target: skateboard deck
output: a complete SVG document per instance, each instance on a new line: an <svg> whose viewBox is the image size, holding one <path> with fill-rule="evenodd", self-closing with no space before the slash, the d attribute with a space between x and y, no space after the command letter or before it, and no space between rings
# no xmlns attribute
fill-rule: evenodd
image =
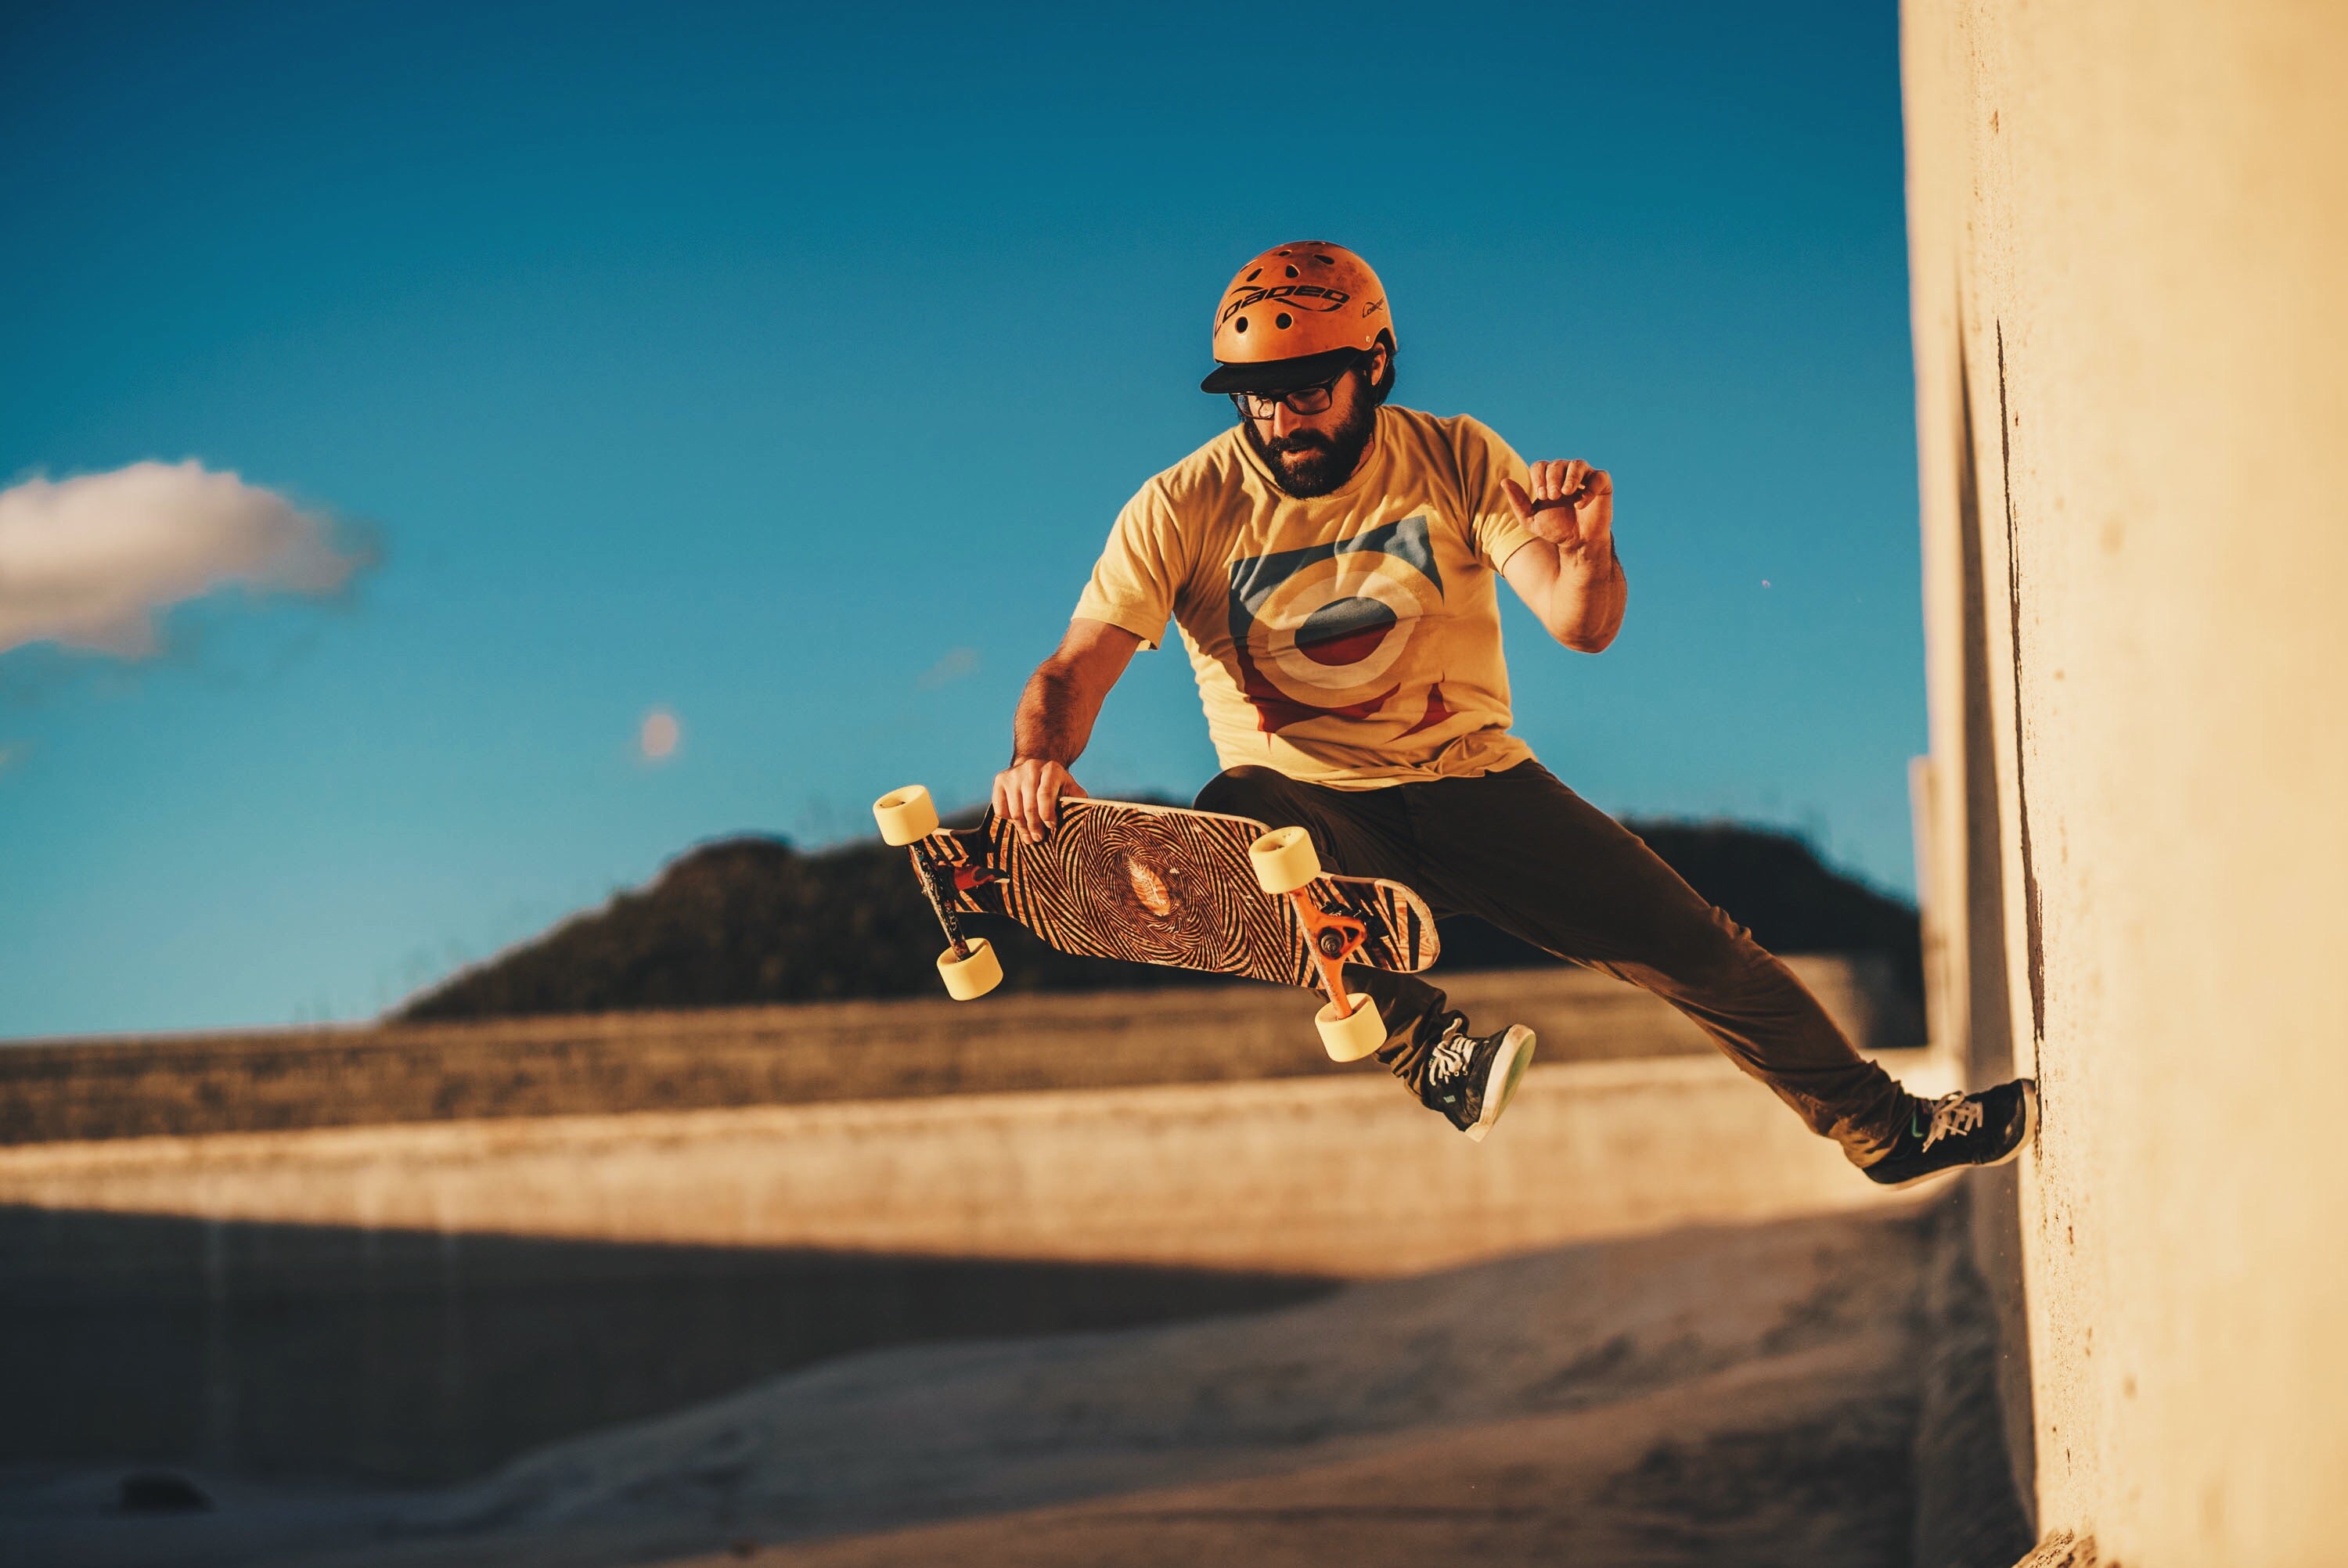
<svg viewBox="0 0 2348 1568"><path fill-rule="evenodd" d="M952 911L1007 916L1063 952L1233 975L1309 988L1316 983L1315 954L1292 897L1266 895L1251 866L1249 845L1269 831L1266 824L1245 818L1171 807L1071 797L1060 804L1059 821L1042 844L1029 845L992 813L977 828L937 831L922 842L952 876ZM1432 911L1411 888L1385 879L1329 875L1316 877L1303 890L1322 910L1361 922L1363 941L1344 960L1396 972L1421 971L1436 962L1440 947Z"/></svg>

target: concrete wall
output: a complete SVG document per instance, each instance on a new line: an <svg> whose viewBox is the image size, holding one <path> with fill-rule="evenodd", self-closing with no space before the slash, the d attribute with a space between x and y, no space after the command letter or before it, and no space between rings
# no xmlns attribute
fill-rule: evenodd
<svg viewBox="0 0 2348 1568"><path fill-rule="evenodd" d="M486 1022L26 1042L0 1047L0 1145L83 1139L897 1098L934 1094L1315 1076L1334 1072L1310 1024L1313 998L1282 987L1241 985L1065 996L1001 996L968 1005L940 999L528 1019ZM1544 1061L1712 1053L1715 1048L1690 1022L1650 995L1593 971L1563 967L1444 977L1454 1001L1476 1017L1520 1020L1537 1029ZM1880 958L1795 957L1790 964L1863 1049L1879 1051L1922 1044L1921 1027Z"/></svg>
<svg viewBox="0 0 2348 1568"><path fill-rule="evenodd" d="M2348 1089L2348 1035L2331 989L2348 940L2348 820L2341 810L2348 771L2348 6L2317 1L1907 0L1903 28L1933 760L1921 780L1936 917L1934 1025L1969 1044L1975 1080L2034 1071L2044 1091L2045 1128L2006 1205L1982 1202L1983 1259L2003 1287L2013 1457L2046 1534L2128 1566L2337 1563L2348 1454L2348 1175L2328 1128Z"/></svg>

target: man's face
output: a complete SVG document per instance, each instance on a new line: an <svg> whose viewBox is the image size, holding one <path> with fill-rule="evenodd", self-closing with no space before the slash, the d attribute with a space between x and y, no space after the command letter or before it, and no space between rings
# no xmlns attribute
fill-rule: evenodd
<svg viewBox="0 0 2348 1568"><path fill-rule="evenodd" d="M1384 371L1385 351L1380 347L1366 364L1344 373L1332 386L1329 406L1313 414L1298 414L1284 402L1242 395L1233 398L1247 438L1285 493L1303 499L1329 494L1345 482L1357 468L1375 430L1375 403L1369 389Z"/></svg>

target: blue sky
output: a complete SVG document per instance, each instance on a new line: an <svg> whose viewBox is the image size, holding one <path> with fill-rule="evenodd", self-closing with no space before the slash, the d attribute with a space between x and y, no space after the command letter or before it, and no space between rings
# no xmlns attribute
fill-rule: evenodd
<svg viewBox="0 0 2348 1568"><path fill-rule="evenodd" d="M1836 861L1895 888L1911 885L1903 760L1925 746L1894 5L812 8L697 5L0 6L0 483L193 458L329 513L374 565L332 600L217 594L170 612L160 652L140 660L35 643L0 657L0 1036L357 1019L628 884L701 838L757 830L813 845L870 831L870 797L916 779L950 802L977 798L1004 756L1016 689L1058 634L1115 510L1140 482L1222 427L1229 405L1197 393L1214 297L1240 259L1277 240L1324 236L1365 252L1395 300L1403 404L1485 418L1529 456L1584 456L1614 471L1632 611L1615 648L1594 660L1555 648L1510 604L1518 728L1569 784L1614 812L1744 817L1806 829ZM1214 768L1185 664L1177 651L1138 659L1077 773L1097 793L1189 792ZM657 764L637 743L651 712L674 713L682 742Z"/></svg>

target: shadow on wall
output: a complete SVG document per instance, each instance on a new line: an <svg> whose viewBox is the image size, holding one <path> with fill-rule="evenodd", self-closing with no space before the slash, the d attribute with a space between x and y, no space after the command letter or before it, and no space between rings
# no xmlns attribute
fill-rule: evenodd
<svg viewBox="0 0 2348 1568"><path fill-rule="evenodd" d="M2007 948L2005 859L1989 658L1989 601L1972 372L1960 304L1955 363L1958 416L1955 477L1959 538L1962 788L1964 1038L1970 1081L1991 1084L2013 1076L2017 1069ZM1999 1396L2015 1496L2024 1511L2035 1514L2035 1425L2022 1254L2018 1174L2011 1167L1985 1175L1986 1189L1973 1206L1974 1245L1997 1327ZM2006 394L2003 364L1999 367L2001 498L2008 551L2013 549L2012 505L2003 479ZM2018 612L2009 591L2008 620Z"/></svg>
<svg viewBox="0 0 2348 1568"><path fill-rule="evenodd" d="M680 1408L828 1357L893 1344L1107 1328L1262 1308L1327 1295L1335 1283L1316 1278L1190 1269L585 1242L0 1207L0 1463L189 1463L240 1474L424 1484L479 1476L522 1450L584 1430Z"/></svg>

